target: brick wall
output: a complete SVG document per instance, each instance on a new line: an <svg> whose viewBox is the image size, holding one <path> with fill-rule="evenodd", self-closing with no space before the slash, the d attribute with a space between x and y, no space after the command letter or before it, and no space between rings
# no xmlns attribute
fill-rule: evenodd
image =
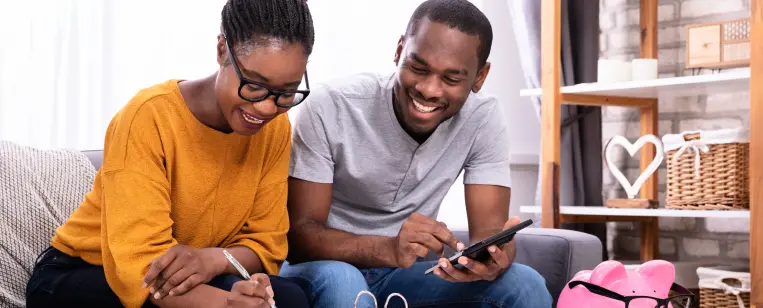
<svg viewBox="0 0 763 308"><path fill-rule="evenodd" d="M749 262L749 221L745 219L718 219L660 218L660 249L662 258L672 261L736 262ZM685 48L685 25L749 17L750 0L660 0L658 12L659 70L661 77L691 75L691 70L684 70ZM697 129L707 130L724 128L749 127L749 93L744 93L695 97L681 97L659 103L659 135ZM639 56L639 0L601 0L600 24L601 28L601 58L631 59ZM620 260L638 260L639 242L639 231L633 223L609 223L608 249L611 257ZM603 111L603 121L604 143L614 135L622 135L634 142L639 136L638 112L630 108L606 107ZM624 191L604 166L604 198L625 197ZM639 171L638 154L632 159L621 159L616 162L631 181L638 177ZM660 200L664 207L666 183L666 165L664 161L659 171ZM617 156L627 158L627 154Z"/></svg>

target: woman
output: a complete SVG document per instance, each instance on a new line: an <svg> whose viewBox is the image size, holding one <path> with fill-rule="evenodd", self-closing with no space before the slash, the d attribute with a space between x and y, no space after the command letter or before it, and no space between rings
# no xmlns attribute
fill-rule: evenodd
<svg viewBox="0 0 763 308"><path fill-rule="evenodd" d="M291 129L286 110L302 102L310 90L297 89L306 73L306 64L314 42L312 17L304 0L228 0L222 11L222 32L217 43L218 72L200 80L171 80L142 90L113 118L106 133L103 164L96 177L93 188L64 225L57 229L49 247L39 258L27 287L28 307L78 307L150 306L171 307L270 307L274 302L281 307L307 306L306 296L295 283L276 276L287 252L286 234L289 226L286 204ZM251 281L244 281L224 253L232 255L253 276Z"/></svg>

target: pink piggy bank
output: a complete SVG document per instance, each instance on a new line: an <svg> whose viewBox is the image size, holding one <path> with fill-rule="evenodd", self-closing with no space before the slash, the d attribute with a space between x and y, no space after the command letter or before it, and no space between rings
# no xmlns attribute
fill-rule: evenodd
<svg viewBox="0 0 763 308"><path fill-rule="evenodd" d="M667 298L675 277L675 269L672 263L661 260L654 260L643 263L639 268L627 271L622 263L615 261L607 261L600 263L593 271L587 270L577 273L571 281L584 281L607 289L624 296L635 296L639 295L660 298ZM596 294L590 291L584 285L579 285L569 288L569 283L561 292L556 308L622 308L626 306L623 301ZM631 300L627 308L655 308L656 301L644 298Z"/></svg>

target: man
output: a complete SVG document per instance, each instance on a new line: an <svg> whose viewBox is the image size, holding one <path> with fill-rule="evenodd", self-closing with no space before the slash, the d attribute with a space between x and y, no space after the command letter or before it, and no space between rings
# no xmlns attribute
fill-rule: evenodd
<svg viewBox="0 0 763 308"><path fill-rule="evenodd" d="M289 184L290 254L279 275L300 278L313 307L352 307L360 291L369 290L383 303L391 293L401 293L410 306L497 307L551 307L551 297L541 276L527 266L512 263L515 253L514 242L490 249L492 259L482 263L463 257L458 261L467 268L459 271L449 264L425 276L425 271L437 263L418 261L430 251L441 253L448 247L464 249L444 224L435 220L442 200L460 173L464 172L465 198L471 241L480 240L518 223L518 218L508 219L510 192L508 132L507 122L495 99L478 93L489 71L488 57L492 41L492 28L484 14L466 0L429 0L420 5L413 14L395 52L396 73L389 75L359 74L312 90L295 122ZM357 307L374 307L371 297L360 296Z"/></svg>

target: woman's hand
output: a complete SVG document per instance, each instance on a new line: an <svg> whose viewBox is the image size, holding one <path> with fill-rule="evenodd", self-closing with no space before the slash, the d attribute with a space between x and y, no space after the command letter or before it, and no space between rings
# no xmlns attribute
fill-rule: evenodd
<svg viewBox="0 0 763 308"><path fill-rule="evenodd" d="M273 291L268 276L264 274L256 274L252 276L252 280L242 280L233 284L231 291L227 297L225 307L228 308L240 308L247 307L268 308L275 304Z"/></svg>
<svg viewBox="0 0 763 308"><path fill-rule="evenodd" d="M221 249L215 248L208 248L200 249L178 244L174 246L161 256L152 262L148 271L144 279L143 287L149 287L155 299L160 299L168 295L175 296L184 294L198 285L209 282L223 271L225 264L220 261L224 262L224 256Z"/></svg>

